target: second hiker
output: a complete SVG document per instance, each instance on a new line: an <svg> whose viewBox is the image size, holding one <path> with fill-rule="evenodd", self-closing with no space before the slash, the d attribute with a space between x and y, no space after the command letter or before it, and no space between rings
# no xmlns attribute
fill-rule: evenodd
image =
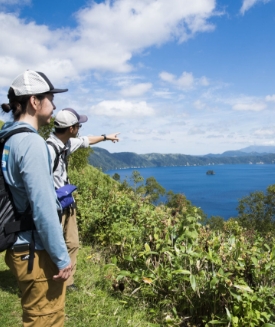
<svg viewBox="0 0 275 327"><path fill-rule="evenodd" d="M115 133L107 135L78 137L79 130L82 125L80 124L87 122L88 117L84 115L79 115L74 109L66 108L57 113L54 123L54 131L47 140L48 147L51 155L55 189L58 189L69 183L67 168L67 160L69 155L80 148L86 148L93 144L108 140L115 142L119 141L118 136L119 133ZM74 274L76 270L77 256L79 248L79 240L76 216L76 207L74 201L70 206L64 209L62 217L62 224L65 241L70 256L73 269L70 277L67 281L67 288L73 290L78 290L74 283Z"/></svg>

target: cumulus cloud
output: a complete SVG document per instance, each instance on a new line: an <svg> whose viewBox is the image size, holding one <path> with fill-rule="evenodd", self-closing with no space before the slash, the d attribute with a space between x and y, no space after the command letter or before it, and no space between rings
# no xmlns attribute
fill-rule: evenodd
<svg viewBox="0 0 275 327"><path fill-rule="evenodd" d="M182 75L178 78L174 75L170 73L164 71L159 74L160 79L166 82L174 85L182 89L189 89L193 87L194 83L194 78L192 73L184 72L183 71Z"/></svg>
<svg viewBox="0 0 275 327"><path fill-rule="evenodd" d="M271 0L243 0L242 6L240 10L241 14L243 14L248 10L254 6L255 4L260 3L267 3Z"/></svg>
<svg viewBox="0 0 275 327"><path fill-rule="evenodd" d="M267 106L263 103L259 102L258 103L254 102L256 103L238 103L232 106L233 110L240 111L261 111L265 109L266 107Z"/></svg>
<svg viewBox="0 0 275 327"><path fill-rule="evenodd" d="M1 44L0 55L0 60L14 60L17 67L24 67L34 69L47 67L46 71L53 72L53 76L60 74L67 78L74 78L87 73L91 70L99 70L117 72L128 72L133 69L130 61L133 56L152 46L164 44L172 39L182 43L197 33L212 30L213 26L208 22L210 17L214 14L215 6L215 0L126 0L113 0L98 3L94 1L76 14L77 26L73 29L65 28L52 30L44 25L38 25L34 22L28 22L10 13L0 13L1 30L0 39ZM9 65L10 71L7 67L5 74L1 76L3 82L14 77L14 68ZM190 74L181 77L178 82L184 86L189 83ZM3 5L6 1L0 0ZM14 3L16 0L8 0ZM21 73L22 69L16 73Z"/></svg>
<svg viewBox="0 0 275 327"><path fill-rule="evenodd" d="M154 116L154 109L149 106L145 101L137 102L138 103L128 102L124 100L120 101L103 101L96 105L91 107L91 113L96 115L103 116L116 117L131 118L135 118L147 116Z"/></svg>
<svg viewBox="0 0 275 327"><path fill-rule="evenodd" d="M144 94L149 91L152 87L152 84L150 83L141 83L133 85L127 87L123 89L122 89L120 93L125 97L135 97L140 96Z"/></svg>
<svg viewBox="0 0 275 327"><path fill-rule="evenodd" d="M275 102L275 94L273 95L267 95L265 99L267 102Z"/></svg>
<svg viewBox="0 0 275 327"><path fill-rule="evenodd" d="M195 78L191 72L183 72L180 77L178 77L168 72L164 71L159 74L160 79L168 83L173 85L178 88L183 90L187 90L191 89L195 87L195 85L208 86L209 82L207 78L203 76L204 77L199 78Z"/></svg>

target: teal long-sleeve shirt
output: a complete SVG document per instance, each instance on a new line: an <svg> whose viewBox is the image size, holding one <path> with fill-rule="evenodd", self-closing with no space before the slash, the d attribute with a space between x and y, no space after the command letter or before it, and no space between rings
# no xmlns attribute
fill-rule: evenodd
<svg viewBox="0 0 275 327"><path fill-rule="evenodd" d="M34 223L36 227L36 231L34 231L35 245L35 249L40 250L45 249L48 253L53 261L60 270L68 266L70 262L70 260L64 240L62 229L57 212L60 205L57 199L54 187L51 169L51 162L47 146L43 138L39 136L36 130L30 124L19 122L5 124L0 132L0 138L13 129L21 127L28 127L35 132L25 132L14 135L6 142L3 153L2 160L2 169L6 182L9 184L13 199L18 212L24 212L30 203L33 214ZM31 231L19 232L16 244L30 243L31 239Z"/></svg>

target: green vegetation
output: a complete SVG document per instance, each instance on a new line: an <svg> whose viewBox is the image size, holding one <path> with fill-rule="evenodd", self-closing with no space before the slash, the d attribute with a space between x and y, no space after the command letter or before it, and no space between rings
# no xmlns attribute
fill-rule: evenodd
<svg viewBox="0 0 275 327"><path fill-rule="evenodd" d="M268 234L272 232L275 236L275 184L268 187L266 192L254 192L240 200L238 208L239 214L237 218L241 226L248 229L257 231L264 235Z"/></svg>
<svg viewBox="0 0 275 327"><path fill-rule="evenodd" d="M138 307L141 303L145 304L148 321L165 326L211 326L215 324L235 326L261 326L267 323L275 322L274 309L275 302L274 297L275 250L273 236L263 237L255 231L244 229L236 220L223 223L223 230L212 230L200 223L201 219L197 209L182 195L171 194L167 205L154 206L144 197L138 197L132 189L120 190L119 183L91 167L86 167L81 172L71 171L71 180L77 179L79 187L76 198L79 210L79 226L82 239L103 251L106 261L105 272L117 289L124 288L122 295L127 304Z"/></svg>
<svg viewBox="0 0 275 327"><path fill-rule="evenodd" d="M216 325L238 327L250 326L261 327L275 326L275 253L274 202L275 186L270 186L266 193L256 192L241 200L237 219L225 221L220 217L213 217L209 220L205 220L204 214L182 195L168 192L166 203L154 205L154 194L162 195L162 190L154 179L145 182L137 171L132 176L133 189L125 180L120 184L118 175L112 178L92 167L85 164L85 155L81 165L77 167L70 162L70 177L72 183L79 186L75 196L78 208L79 231L83 246L81 250L76 280L81 292L69 293L67 297L67 315L66 326L106 326L133 326L208 327ZM0 303L1 315L0 324L4 326L16 326L20 320L20 310L15 281L3 264L3 254L1 254Z"/></svg>

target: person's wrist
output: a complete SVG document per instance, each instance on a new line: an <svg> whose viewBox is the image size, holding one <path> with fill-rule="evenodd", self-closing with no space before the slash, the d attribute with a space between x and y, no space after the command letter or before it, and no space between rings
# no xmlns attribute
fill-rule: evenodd
<svg viewBox="0 0 275 327"><path fill-rule="evenodd" d="M106 134L102 134L101 136L103 136L103 141L106 141L107 139Z"/></svg>

